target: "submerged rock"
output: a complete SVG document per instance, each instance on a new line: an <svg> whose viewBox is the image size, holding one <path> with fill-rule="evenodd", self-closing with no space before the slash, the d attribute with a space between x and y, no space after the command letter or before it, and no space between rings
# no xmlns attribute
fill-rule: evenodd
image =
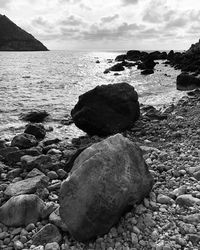
<svg viewBox="0 0 200 250"><path fill-rule="evenodd" d="M138 97L137 93L133 87L126 83L119 83L117 84L101 85L87 92L79 97L79 101L71 112L74 121L76 126L91 135L107 135L117 133L125 130L132 127L134 123L139 117L140 113L139 106Z"/></svg>
<svg viewBox="0 0 200 250"><path fill-rule="evenodd" d="M153 70L156 64L151 58L149 58L147 59L138 65L138 69L145 70L149 69Z"/></svg>
<svg viewBox="0 0 200 250"><path fill-rule="evenodd" d="M39 123L44 121L47 116L48 118L49 114L44 110L33 110L25 114L21 115L21 119L27 121L34 123Z"/></svg>
<svg viewBox="0 0 200 250"><path fill-rule="evenodd" d="M123 64L121 63L117 63L119 64L116 64L109 68L104 71L105 74L110 72L111 71L124 71L125 70Z"/></svg>
<svg viewBox="0 0 200 250"><path fill-rule="evenodd" d="M152 69L146 69L142 71L141 72L142 75L147 75L155 73L154 72L154 70Z"/></svg>
<svg viewBox="0 0 200 250"><path fill-rule="evenodd" d="M17 227L27 225L31 223L35 223L41 218L43 218L44 210L45 212L46 204L36 195L33 194L29 195L21 195L10 198L4 205L0 207L0 222L6 225L6 226Z"/></svg>
<svg viewBox="0 0 200 250"><path fill-rule="evenodd" d="M82 152L75 161L70 175L62 184L60 194L60 216L65 223L69 231L76 240L85 241L97 236L107 233L110 229L119 219L122 214L131 206L142 201L144 197L148 195L153 185L153 179L149 171L143 158L142 153L138 146L120 134L117 134L91 146Z"/></svg>

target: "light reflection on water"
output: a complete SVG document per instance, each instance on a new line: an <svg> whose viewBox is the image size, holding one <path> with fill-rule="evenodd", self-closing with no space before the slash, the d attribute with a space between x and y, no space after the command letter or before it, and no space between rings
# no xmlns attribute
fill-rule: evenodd
<svg viewBox="0 0 200 250"><path fill-rule="evenodd" d="M74 126L61 126L58 121L64 118L70 111L76 103L79 95L93 88L98 85L125 81L134 86L139 95L139 101L143 103L157 106L170 103L172 100L176 100L181 97L184 93L176 91L175 86L176 76L180 73L169 66L166 67L162 64L156 65L156 72L152 75L144 76L134 67L131 69L127 69L118 76L114 76L114 72L109 74L103 74L104 70L113 64L108 63L107 59L114 59L120 52L79 52L57 51L51 51L49 52L0 52L0 136L7 137L14 134L22 129L25 124L19 118L20 114L35 108L45 109L55 121L49 124L55 128L53 134L60 137L70 137L76 136L84 134ZM97 59L101 62L98 64L95 63ZM170 75L170 77L165 76L165 74Z"/></svg>

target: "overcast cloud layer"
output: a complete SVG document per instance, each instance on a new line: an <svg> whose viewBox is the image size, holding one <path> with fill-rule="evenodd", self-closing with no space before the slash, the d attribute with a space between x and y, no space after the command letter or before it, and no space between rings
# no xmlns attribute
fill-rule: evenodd
<svg viewBox="0 0 200 250"><path fill-rule="evenodd" d="M200 37L200 0L194 0L108 0L110 1L91 0L0 0L0 14L5 14L18 25L23 28L45 44L50 49L65 49L69 50L74 49L86 49L97 50L112 49L110 50L122 49L126 50L131 49L159 50L172 49L188 49L191 43L197 42Z"/></svg>

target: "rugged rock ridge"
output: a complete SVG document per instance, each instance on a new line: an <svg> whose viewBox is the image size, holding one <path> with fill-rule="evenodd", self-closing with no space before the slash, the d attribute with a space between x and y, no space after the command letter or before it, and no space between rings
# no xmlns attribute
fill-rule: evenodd
<svg viewBox="0 0 200 250"><path fill-rule="evenodd" d="M48 51L48 50L41 42L36 39L30 34L25 31L19 27L14 23L7 17L4 15L0 15L0 51Z"/></svg>

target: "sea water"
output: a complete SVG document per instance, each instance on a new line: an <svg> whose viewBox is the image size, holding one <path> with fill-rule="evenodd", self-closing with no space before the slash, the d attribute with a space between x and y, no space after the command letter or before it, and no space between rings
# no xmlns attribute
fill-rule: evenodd
<svg viewBox="0 0 200 250"><path fill-rule="evenodd" d="M9 138L18 133L24 130L25 123L19 119L20 115L25 113L33 109L40 109L45 110L51 115L49 121L45 125L51 125L55 130L51 133L56 137L69 139L85 134L73 125L67 126L61 124L61 120L66 117L77 102L80 95L93 88L98 85L126 82L135 87L140 99L138 102L159 107L176 101L184 94L176 90L176 77L181 72L169 66L165 66L161 61L156 65L154 74L146 76L140 74L140 70L137 70L137 67L127 68L116 77L113 72L106 74L103 73L105 69L110 67L115 63L114 60L116 56L122 53L118 51L112 52L85 52L53 51L47 52L0 52L0 138ZM108 59L113 59L111 64ZM98 59L101 63L95 63Z"/></svg>

